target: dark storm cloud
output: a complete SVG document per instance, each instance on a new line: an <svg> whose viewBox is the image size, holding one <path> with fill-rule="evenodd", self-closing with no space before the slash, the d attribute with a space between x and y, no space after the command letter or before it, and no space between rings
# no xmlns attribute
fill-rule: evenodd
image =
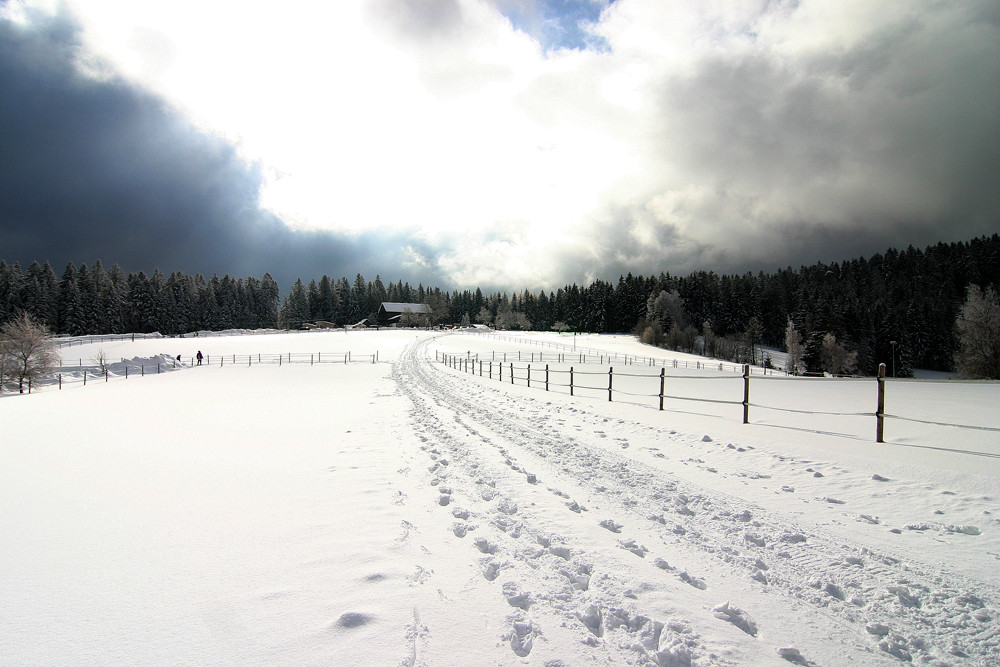
<svg viewBox="0 0 1000 667"><path fill-rule="evenodd" d="M75 24L59 16L46 19L36 17L30 29L0 19L0 259L12 262L49 261L59 273L64 263L117 262L127 271L160 270L259 276L269 271L284 288L297 278L381 273L386 279L438 280L431 270L417 266L404 268L408 247L419 245L400 231L354 235L294 231L257 205L261 178L255 166L246 164L227 143L197 131L159 99L110 76L99 79L81 74L75 63L80 54ZM433 264L434 250L420 245L417 250Z"/></svg>
<svg viewBox="0 0 1000 667"><path fill-rule="evenodd" d="M843 50L812 53L791 59L762 47L745 52L707 57L685 74L664 77L661 82L662 153L682 167L687 180L713 195L692 210L705 224L714 225L714 235L698 237L716 247L716 268L724 271L745 258L793 260L835 253L866 254L894 246L966 239L998 230L1000 190L995 186L1000 175L1000 54L996 25L975 12L946 6L928 8L922 17L894 22ZM744 241L743 250L722 242L727 238Z"/></svg>

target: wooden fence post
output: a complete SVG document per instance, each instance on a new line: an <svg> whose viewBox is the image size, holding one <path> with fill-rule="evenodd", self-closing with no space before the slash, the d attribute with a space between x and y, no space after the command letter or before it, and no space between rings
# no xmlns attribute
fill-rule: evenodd
<svg viewBox="0 0 1000 667"><path fill-rule="evenodd" d="M877 422L876 427L876 443L884 443L884 409L885 385L886 363L880 363L878 368L877 383L878 388L876 418Z"/></svg>
<svg viewBox="0 0 1000 667"><path fill-rule="evenodd" d="M511 383L513 386L514 382L514 365L512 361L510 364L510 373Z"/></svg>
<svg viewBox="0 0 1000 667"><path fill-rule="evenodd" d="M750 367L748 363L743 366L744 389L743 408L743 424L749 424L749 399L750 377Z"/></svg>
<svg viewBox="0 0 1000 667"><path fill-rule="evenodd" d="M529 387L530 389L531 373L531 363L527 363L527 387ZM532 359L533 357L533 352L532 354Z"/></svg>
<svg viewBox="0 0 1000 667"><path fill-rule="evenodd" d="M549 391L549 364L545 364L545 391Z"/></svg>
<svg viewBox="0 0 1000 667"><path fill-rule="evenodd" d="M570 395L574 397L574 369L575 368L571 367L569 373L570 371Z"/></svg>
<svg viewBox="0 0 1000 667"><path fill-rule="evenodd" d="M659 403L659 410L662 411L663 410L664 400L665 374L665 369L661 367L660 380Z"/></svg>
<svg viewBox="0 0 1000 667"><path fill-rule="evenodd" d="M613 401L612 400L613 380L613 367L609 367L609 375L608 390L609 402Z"/></svg>

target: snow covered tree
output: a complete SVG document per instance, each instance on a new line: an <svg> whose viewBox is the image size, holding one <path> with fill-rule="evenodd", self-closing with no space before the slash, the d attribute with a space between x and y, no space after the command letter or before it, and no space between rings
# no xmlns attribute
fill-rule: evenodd
<svg viewBox="0 0 1000 667"><path fill-rule="evenodd" d="M22 394L24 390L25 381L31 381L53 372L60 359L59 355L51 345L49 331L44 325L38 324L28 313L24 313L0 327L0 385L6 380L15 385Z"/></svg>
<svg viewBox="0 0 1000 667"><path fill-rule="evenodd" d="M785 349L788 355L786 363L785 370L795 375L799 374L804 368L804 362L803 360L805 352L802 336L795 327L793 322L790 319L787 324L785 335Z"/></svg>
<svg viewBox="0 0 1000 667"><path fill-rule="evenodd" d="M531 329L531 323L523 313L515 312L508 308L504 308L498 312L494 323L494 328L502 330L520 330L525 331Z"/></svg>
<svg viewBox="0 0 1000 667"><path fill-rule="evenodd" d="M958 350L956 356L957 369L962 376L970 378L1000 379L1000 297L991 286L984 290L975 284L967 288L967 298L956 323L958 334Z"/></svg>
<svg viewBox="0 0 1000 667"><path fill-rule="evenodd" d="M847 351L837 340L835 334L828 333L823 336L820 351L820 359L823 370L828 373L836 375L846 372L853 372L857 366L857 353Z"/></svg>

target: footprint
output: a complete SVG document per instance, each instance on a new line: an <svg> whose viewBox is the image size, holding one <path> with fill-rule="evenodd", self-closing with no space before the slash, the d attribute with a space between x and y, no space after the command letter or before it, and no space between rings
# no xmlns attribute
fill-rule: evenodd
<svg viewBox="0 0 1000 667"><path fill-rule="evenodd" d="M678 576L679 579L698 589L703 590L707 590L707 584L701 579L688 574L686 570L683 570Z"/></svg>
<svg viewBox="0 0 1000 667"><path fill-rule="evenodd" d="M496 553L497 546L484 537L480 537L475 540L474 544L480 551L482 553L491 555Z"/></svg>
<svg viewBox="0 0 1000 667"><path fill-rule="evenodd" d="M741 609L730 606L730 602L727 602L713 609L715 617L731 623L751 636L756 636L758 631L757 625L751 617Z"/></svg>
<svg viewBox="0 0 1000 667"><path fill-rule="evenodd" d="M604 633L603 615L600 608L596 605L590 605L576 616L590 632L596 637L602 637Z"/></svg>
<svg viewBox="0 0 1000 667"><path fill-rule="evenodd" d="M645 546L638 544L634 539L619 541L619 546L624 549L642 558L644 558L648 550Z"/></svg>
<svg viewBox="0 0 1000 667"><path fill-rule="evenodd" d="M559 545L555 545L548 548L549 553L556 556L568 561L572 558L572 552L570 548L565 546Z"/></svg>
<svg viewBox="0 0 1000 667"><path fill-rule="evenodd" d="M527 657L530 653L532 649L534 636L536 633L534 626L529 622L519 622L515 621L510 635L510 642L513 652L520 657Z"/></svg>
<svg viewBox="0 0 1000 667"><path fill-rule="evenodd" d="M502 568L501 564L490 559L483 568L483 576L488 581L494 581L498 576Z"/></svg>
<svg viewBox="0 0 1000 667"><path fill-rule="evenodd" d="M503 584L502 589L504 597L511 606L519 608L526 611L530 608L533 602L530 592L520 591L516 582L508 581Z"/></svg>
<svg viewBox="0 0 1000 667"><path fill-rule="evenodd" d="M616 533L620 533L623 526L611 519L607 519L600 521L599 525L612 532Z"/></svg>

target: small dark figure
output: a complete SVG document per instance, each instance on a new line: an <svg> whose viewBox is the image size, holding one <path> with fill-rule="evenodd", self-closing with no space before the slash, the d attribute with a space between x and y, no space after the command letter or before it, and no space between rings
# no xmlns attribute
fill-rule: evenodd
<svg viewBox="0 0 1000 667"><path fill-rule="evenodd" d="M203 357L202 353L199 349L196 356L197 361L197 365L202 365Z"/></svg>

